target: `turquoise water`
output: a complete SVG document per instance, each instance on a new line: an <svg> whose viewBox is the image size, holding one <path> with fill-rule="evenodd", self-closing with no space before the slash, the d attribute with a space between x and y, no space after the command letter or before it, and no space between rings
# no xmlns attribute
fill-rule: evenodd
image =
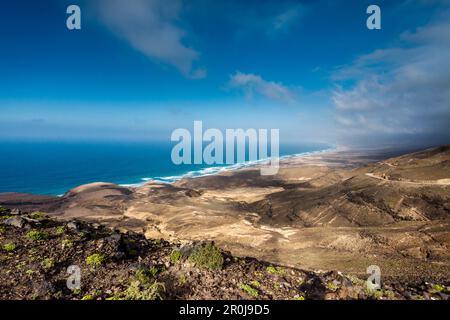
<svg viewBox="0 0 450 320"><path fill-rule="evenodd" d="M128 185L142 183L151 179L166 182L172 182L184 176L194 177L213 173L224 170L223 166L193 165L174 165L171 160L171 151L174 143L79 143L37 142L0 142L0 192L19 192L52 195L61 195L70 189L83 184L100 181ZM330 147L326 145L315 144L301 145L286 144L280 146L280 156L286 156L323 150ZM240 167L239 164L232 167Z"/></svg>

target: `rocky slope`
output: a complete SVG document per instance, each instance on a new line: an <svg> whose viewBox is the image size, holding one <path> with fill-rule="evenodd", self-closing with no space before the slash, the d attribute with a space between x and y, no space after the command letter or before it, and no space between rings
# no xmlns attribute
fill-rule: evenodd
<svg viewBox="0 0 450 320"><path fill-rule="evenodd" d="M25 213L19 211L0 208L0 266L0 299L77 299L85 300L150 299L322 299L449 299L448 283L396 283L383 282L381 290L373 291L367 289L364 281L354 277L349 277L335 271L315 272L274 265L251 258L233 256L208 242L198 243L188 242L172 243L162 240L152 240L132 232L123 233L100 224L90 224L74 220L62 222L50 218L41 212ZM81 269L81 288L68 288L66 283L70 275L67 271L68 267L75 265Z"/></svg>

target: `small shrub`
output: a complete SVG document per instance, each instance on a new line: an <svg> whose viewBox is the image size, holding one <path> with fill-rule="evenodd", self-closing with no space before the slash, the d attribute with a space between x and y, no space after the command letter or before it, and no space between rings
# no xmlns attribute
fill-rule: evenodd
<svg viewBox="0 0 450 320"><path fill-rule="evenodd" d="M170 260L172 263L176 263L180 261L182 257L182 255L181 251L177 250L173 250L170 255Z"/></svg>
<svg viewBox="0 0 450 320"><path fill-rule="evenodd" d="M285 270L283 268L279 267L270 266L266 268L266 270L269 274L273 274L283 276L285 274Z"/></svg>
<svg viewBox="0 0 450 320"><path fill-rule="evenodd" d="M369 298L378 300L382 298L383 297L383 293L382 290L378 290L374 289L365 288L365 290L364 290L366 294Z"/></svg>
<svg viewBox="0 0 450 320"><path fill-rule="evenodd" d="M61 227L57 227L55 231L55 235L60 236L64 234L65 232L65 231L64 227L60 226Z"/></svg>
<svg viewBox="0 0 450 320"><path fill-rule="evenodd" d="M255 298L257 298L259 294L258 290L255 289L249 285L245 284L240 284L239 287L242 290L247 293L251 296Z"/></svg>
<svg viewBox="0 0 450 320"><path fill-rule="evenodd" d="M135 279L142 283L145 283L150 281L150 277L153 276L147 269L147 271L143 269L140 269L136 271L135 275Z"/></svg>
<svg viewBox="0 0 450 320"><path fill-rule="evenodd" d="M213 270L217 270L222 269L224 261L223 257L219 249L211 243L198 247L193 251L189 258L191 262L195 263L195 265Z"/></svg>
<svg viewBox="0 0 450 320"><path fill-rule="evenodd" d="M104 256L100 254L92 254L86 258L86 264L89 266L94 267L98 267L102 265L106 260L105 256Z"/></svg>
<svg viewBox="0 0 450 320"><path fill-rule="evenodd" d="M46 232L42 232L35 230L30 230L26 235L27 238L34 241L40 241L47 240L49 236Z"/></svg>
<svg viewBox="0 0 450 320"><path fill-rule="evenodd" d="M73 295L78 296L81 294L81 288L74 288L72 291L72 293Z"/></svg>
<svg viewBox="0 0 450 320"><path fill-rule="evenodd" d="M54 267L55 263L53 259L51 258L45 258L42 262L41 264L44 269L50 269Z"/></svg>
<svg viewBox="0 0 450 320"><path fill-rule="evenodd" d="M61 244L62 248L63 249L67 248L71 248L73 245L73 241L69 239L64 239Z"/></svg>
<svg viewBox="0 0 450 320"><path fill-rule="evenodd" d="M384 297L385 297L390 300L396 299L395 298L395 293L391 290L383 290L383 293Z"/></svg>
<svg viewBox="0 0 450 320"><path fill-rule="evenodd" d="M17 246L13 243L8 243L4 245L3 246L3 250L7 252L12 252L16 250Z"/></svg>
<svg viewBox="0 0 450 320"><path fill-rule="evenodd" d="M10 212L10 210L0 206L0 214L6 214Z"/></svg>
<svg viewBox="0 0 450 320"><path fill-rule="evenodd" d="M80 239L85 240L87 239L89 234L88 233L84 231L80 231L79 233L78 231L78 235Z"/></svg>
<svg viewBox="0 0 450 320"><path fill-rule="evenodd" d="M128 287L125 292L124 298L127 300L153 300L162 299L162 294L165 289L163 284L156 281L152 283L142 283L138 280L133 280Z"/></svg>
<svg viewBox="0 0 450 320"><path fill-rule="evenodd" d="M31 218L37 220L44 220L46 216L46 214L42 212L34 212L29 215L30 217Z"/></svg>
<svg viewBox="0 0 450 320"><path fill-rule="evenodd" d="M151 300L162 299L162 294L165 289L164 284L160 283L156 281L152 282L150 277L156 275L155 270L159 270L155 266L146 271L144 270L138 270L135 274L130 283L130 284L124 293L124 300Z"/></svg>
<svg viewBox="0 0 450 320"><path fill-rule="evenodd" d="M187 282L187 277L184 275L180 275L179 280L178 278L178 283L181 285L185 285Z"/></svg>
<svg viewBox="0 0 450 320"><path fill-rule="evenodd" d="M148 269L148 274L149 272L150 277L154 277L158 274L164 271L164 267L161 267L153 266Z"/></svg>
<svg viewBox="0 0 450 320"><path fill-rule="evenodd" d="M438 284L434 284L432 288L437 292L447 293L449 292L448 288L447 288L442 285Z"/></svg>
<svg viewBox="0 0 450 320"><path fill-rule="evenodd" d="M326 283L326 288L329 290L334 291L338 289L338 288L333 282L330 282Z"/></svg>

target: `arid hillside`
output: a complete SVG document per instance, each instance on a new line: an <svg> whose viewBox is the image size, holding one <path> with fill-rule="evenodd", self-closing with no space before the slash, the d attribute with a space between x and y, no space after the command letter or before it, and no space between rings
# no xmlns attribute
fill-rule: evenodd
<svg viewBox="0 0 450 320"><path fill-rule="evenodd" d="M0 206L44 211L59 219L81 219L143 234L148 238L172 241L196 241L213 240L221 247L239 256L250 256L274 263L307 269L337 270L353 274L365 274L367 266L375 264L380 266L385 277L425 280L450 278L450 147L442 147L394 157L385 152L366 150L353 151L345 150L287 159L276 176L261 176L258 167L192 179L185 179L173 184L148 183L136 188L123 187L108 183L96 183L79 187L68 192L62 198L11 194L0 194Z"/></svg>

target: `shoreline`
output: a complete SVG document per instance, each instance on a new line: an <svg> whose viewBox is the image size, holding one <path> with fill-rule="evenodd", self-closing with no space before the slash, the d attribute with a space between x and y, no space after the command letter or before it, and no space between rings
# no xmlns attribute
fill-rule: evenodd
<svg viewBox="0 0 450 320"><path fill-rule="evenodd" d="M163 183L172 184L184 179L192 179L217 175L226 172L231 172L246 169L256 168L262 165L271 159L269 158L252 161L248 161L241 163L217 166L217 167L212 166L197 170L186 171L186 173L174 176L156 177L149 177L141 178L142 182L131 184L118 184L119 186L135 188L143 186L148 183ZM345 150L344 147L334 147L321 150L298 153L281 156L279 158L280 168L282 165L282 161L283 161L310 156L318 155Z"/></svg>

